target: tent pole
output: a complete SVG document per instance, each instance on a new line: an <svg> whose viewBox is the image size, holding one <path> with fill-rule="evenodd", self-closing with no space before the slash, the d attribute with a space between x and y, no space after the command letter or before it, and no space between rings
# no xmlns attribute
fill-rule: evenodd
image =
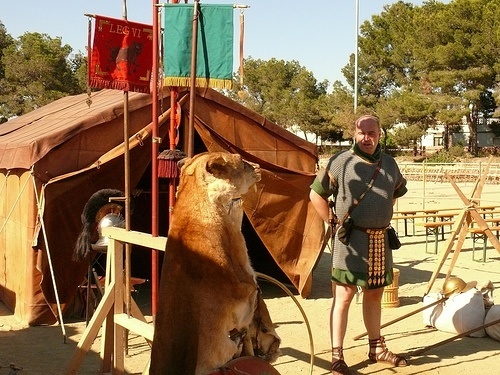
<svg viewBox="0 0 500 375"><path fill-rule="evenodd" d="M65 328L57 286L55 278L54 270L52 262L51 254L46 232L45 224L43 219L43 215L41 207L41 201L38 194L35 177L32 172L32 178L35 196L37 204L37 211L41 226L44 240L49 267L50 272L53 285L56 302L58 313L58 320L61 326L62 331L63 335L63 342L66 343L66 333Z"/></svg>
<svg viewBox="0 0 500 375"><path fill-rule="evenodd" d="M158 222L158 198L159 194L158 179L158 158L159 150L158 129L159 125L158 120L158 77L159 33L157 0L153 0L153 16L153 37L152 80L153 85L152 90L152 139L151 162L152 178L151 197L152 201L151 214L151 232L153 237L158 237ZM159 275L159 269L158 265L159 259L159 255L158 251L153 249L151 255L151 311L154 322L157 310Z"/></svg>
<svg viewBox="0 0 500 375"><path fill-rule="evenodd" d="M129 109L128 92L124 91L124 96L124 167L124 182L125 204L125 229L130 232L131 226L131 221L130 217L131 213L130 206L130 198L131 194L130 190L130 172L129 127L130 126ZM126 290L130 290L131 262L130 263L131 245L126 244L125 283ZM130 293L128 293L125 298L126 310L127 314L130 314Z"/></svg>
<svg viewBox="0 0 500 375"><path fill-rule="evenodd" d="M195 99L196 95L195 91L196 87L196 71L197 49L197 42L199 11L199 0L194 0L194 6L192 24L192 42L191 65L190 88L189 122L188 129L188 144L187 153L188 157L194 157L194 123Z"/></svg>
<svg viewBox="0 0 500 375"><path fill-rule="evenodd" d="M124 91L123 101L124 109L124 124L123 128L124 146L124 184L125 206L125 229L129 232L131 228L130 191L130 160L129 137L130 129L129 102L128 91ZM126 242L125 247L125 290L126 290L124 303L127 316L130 318L131 314L131 300L130 289L131 267L131 244ZM123 0L122 5L123 20L127 20L127 4L126 0ZM125 329L125 352L128 353L128 331Z"/></svg>
<svg viewBox="0 0 500 375"><path fill-rule="evenodd" d="M178 140L176 134L180 121L178 108L180 109L178 102L178 87L174 86L170 86L170 112L169 121L170 119L168 135L169 133L169 150L176 150ZM157 280L152 283L152 297L153 301L152 305L153 319L157 310L158 296L158 277L159 279L158 251L153 250L154 261L153 262L153 273ZM172 212L175 201L176 180L174 176L171 176L169 180L168 205L168 223L171 223ZM153 29L159 30L158 21L158 13L156 3L157 0L153 0L153 4L154 10L153 17L157 24L153 23ZM158 179L158 171L159 167L158 166L155 174L154 172L154 178ZM159 58L153 57L153 64L158 63ZM180 0L172 0L172 4L178 4ZM154 157L158 164L158 150ZM159 225L156 221L156 232L158 232ZM158 72L158 68L153 68L154 72ZM159 202L155 205L158 211ZM154 32L154 35L159 35L159 32ZM153 78L153 82L157 82L157 79ZM155 46L160 45L157 42ZM154 52L158 51L154 48Z"/></svg>

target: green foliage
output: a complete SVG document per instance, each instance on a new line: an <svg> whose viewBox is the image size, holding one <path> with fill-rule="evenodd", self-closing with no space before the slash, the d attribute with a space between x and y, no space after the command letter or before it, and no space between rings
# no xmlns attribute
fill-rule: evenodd
<svg viewBox="0 0 500 375"><path fill-rule="evenodd" d="M399 122L409 125L417 125L425 130L439 122L451 126L459 124L465 115L472 138L476 139L478 122L482 118L492 117L496 107L496 93L500 76L500 64L497 59L500 54L500 2L496 0L455 0L447 4L434 0L428 0L420 7L401 1L385 6L383 12L362 24L360 30L358 61L358 80L360 104L377 110L385 129L390 129L394 123ZM353 86L354 80L354 57L350 58L349 64L344 67L343 72L348 82Z"/></svg>
<svg viewBox="0 0 500 375"><path fill-rule="evenodd" d="M0 20L0 80L4 78L5 74L5 70L3 65L1 62L3 54L4 55L3 51L7 48L14 43L14 41L12 37L8 34L6 29L3 23Z"/></svg>
<svg viewBox="0 0 500 375"><path fill-rule="evenodd" d="M434 153L427 157L426 161L433 163L451 163L459 161L468 155L461 144L457 144L446 150L440 150Z"/></svg>
<svg viewBox="0 0 500 375"><path fill-rule="evenodd" d="M327 122L322 126L327 128L328 131L334 131L342 135L342 139L348 139L352 138L353 132L353 125L355 118L353 100L352 94L345 85L338 81L333 84L333 89L332 93L322 98L321 103L321 113Z"/></svg>
<svg viewBox="0 0 500 375"><path fill-rule="evenodd" d="M410 147L416 145L421 138L425 133L425 132L420 126L416 125L410 125L408 126L399 127L392 132L392 137L397 145L403 147Z"/></svg>
<svg viewBox="0 0 500 375"><path fill-rule="evenodd" d="M14 43L13 38L8 34L4 25L0 20L0 124L6 122L8 118L5 113L5 106L2 102L2 94L4 90L2 81L3 82L5 75L5 71L4 66L2 62L2 58L4 54L4 50Z"/></svg>
<svg viewBox="0 0 500 375"><path fill-rule="evenodd" d="M384 144L386 148L394 148L398 146L398 144L395 139L392 133L391 132L387 132L385 133Z"/></svg>
<svg viewBox="0 0 500 375"><path fill-rule="evenodd" d="M80 53L75 53L77 54L73 55L69 61L71 71L73 72L77 84L76 91L82 93L86 91L87 87L87 77L88 73L87 68L88 68L87 63L87 56Z"/></svg>
<svg viewBox="0 0 500 375"><path fill-rule="evenodd" d="M464 148L463 144L459 143L458 143L449 148L448 152L452 158L462 158L467 156L467 153Z"/></svg>
<svg viewBox="0 0 500 375"><path fill-rule="evenodd" d="M75 60L71 60L70 54L72 50L69 45L62 45L60 38L50 38L47 34L33 33L25 33L16 40L12 40L5 36L2 37L2 32L0 27L0 71L4 73L0 77L0 117L7 118L17 115L21 115L67 95L71 95L84 92L84 87L77 73L81 74L84 64L85 58L79 55ZM8 43L2 43L3 39Z"/></svg>
<svg viewBox="0 0 500 375"><path fill-rule="evenodd" d="M267 61L249 58L244 61L244 85L240 85L239 74L235 75L235 88L229 93L230 97L264 116L272 121L285 128L298 128L304 132L311 132L318 135L328 133L328 112L324 102L329 81L318 82L310 71L301 66L297 61L287 61L272 59Z"/></svg>
<svg viewBox="0 0 500 375"><path fill-rule="evenodd" d="M498 121L492 121L488 126L494 134L496 137L500 137L500 122Z"/></svg>
<svg viewBox="0 0 500 375"><path fill-rule="evenodd" d="M446 150L440 150L436 152L427 157L426 161L432 163L452 163L456 161L455 157L454 157Z"/></svg>

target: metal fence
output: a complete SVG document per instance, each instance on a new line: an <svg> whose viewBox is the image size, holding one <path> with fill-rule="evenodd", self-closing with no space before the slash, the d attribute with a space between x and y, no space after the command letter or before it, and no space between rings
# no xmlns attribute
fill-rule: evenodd
<svg viewBox="0 0 500 375"><path fill-rule="evenodd" d="M408 181L444 182L448 182L447 174L452 177L455 182L475 182L482 174L489 164L486 162L456 163L433 163L423 162L421 163L398 163L400 170ZM500 163L490 163L486 183L495 184L500 184Z"/></svg>

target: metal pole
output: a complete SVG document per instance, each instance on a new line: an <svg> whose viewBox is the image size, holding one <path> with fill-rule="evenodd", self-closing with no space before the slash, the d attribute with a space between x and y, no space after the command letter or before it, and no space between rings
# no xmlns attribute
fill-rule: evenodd
<svg viewBox="0 0 500 375"><path fill-rule="evenodd" d="M359 24L359 0L355 0L355 56L354 79L354 113L358 112L357 111L358 93L358 46Z"/></svg>
<svg viewBox="0 0 500 375"><path fill-rule="evenodd" d="M159 204L158 199L159 194L158 171L158 155L159 151L158 128L158 80L159 32L157 0L152 0L153 10L153 45L152 68L152 136L151 161L151 180L152 184L151 191L151 232L153 237L157 237L159 224L158 219ZM159 276L159 269L158 265L159 259L159 255L158 251L153 249L151 255L151 312L154 321L157 310Z"/></svg>

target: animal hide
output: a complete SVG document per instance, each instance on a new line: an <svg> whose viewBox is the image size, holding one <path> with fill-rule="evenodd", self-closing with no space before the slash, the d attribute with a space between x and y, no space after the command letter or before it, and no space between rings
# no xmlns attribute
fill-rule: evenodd
<svg viewBox="0 0 500 375"><path fill-rule="evenodd" d="M277 357L279 342L263 300L259 298L259 291L254 270L251 266L241 227L243 214L241 199L251 186L260 180L260 170L258 165L245 162L240 155L216 152L200 154L186 161L182 167L177 199L172 214L160 284L160 293L151 358L150 375L203 375L215 370L242 354L243 347L257 355L261 355L258 342L252 343L252 337L258 341L264 337L268 342L264 345L274 352L268 358L273 360ZM265 357L269 353L261 353Z"/></svg>

